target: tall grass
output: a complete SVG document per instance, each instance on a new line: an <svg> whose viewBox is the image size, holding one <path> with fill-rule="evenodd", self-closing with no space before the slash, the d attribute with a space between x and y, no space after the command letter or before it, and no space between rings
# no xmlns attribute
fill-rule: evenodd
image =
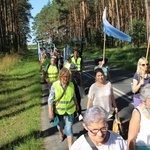
<svg viewBox="0 0 150 150"><path fill-rule="evenodd" d="M4 73L8 72L12 65L13 67L18 61L19 63L20 58L19 55L14 54L12 55L6 55L5 57L1 58L0 71L0 73Z"/></svg>
<svg viewBox="0 0 150 150"><path fill-rule="evenodd" d="M26 53L18 55L6 56L1 60L0 69L0 108L0 149L7 150L28 150L26 149L35 150L40 150L44 149L43 140L40 136L41 122L40 116L41 112L41 90L40 79L38 59L36 53L32 51L27 51Z"/></svg>

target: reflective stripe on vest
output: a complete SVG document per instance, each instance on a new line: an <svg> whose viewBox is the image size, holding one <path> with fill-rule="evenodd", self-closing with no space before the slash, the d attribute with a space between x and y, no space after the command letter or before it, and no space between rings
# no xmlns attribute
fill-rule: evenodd
<svg viewBox="0 0 150 150"><path fill-rule="evenodd" d="M49 82L54 82L58 80L58 68L55 66L50 65L47 71L48 75Z"/></svg>
<svg viewBox="0 0 150 150"><path fill-rule="evenodd" d="M69 84L65 92L65 93L61 99L58 103L56 102L56 108L55 113L60 115L69 114L69 115L74 113L76 109L74 99L73 101L74 90L74 86L72 82L69 82ZM55 97L54 104L56 100L57 101L61 96L63 92L63 89L60 84L60 81L57 81L53 83L53 84L55 91Z"/></svg>
<svg viewBox="0 0 150 150"><path fill-rule="evenodd" d="M73 63L77 66L77 70L80 71L81 71L81 59L82 58L78 57L76 62L74 57L71 58L72 63Z"/></svg>

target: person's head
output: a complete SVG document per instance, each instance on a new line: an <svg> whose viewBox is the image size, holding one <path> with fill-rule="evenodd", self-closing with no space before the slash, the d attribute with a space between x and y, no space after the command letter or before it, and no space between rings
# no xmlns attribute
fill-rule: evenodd
<svg viewBox="0 0 150 150"><path fill-rule="evenodd" d="M95 60L96 62L96 66L98 62L99 67L100 66L106 65L107 61L108 63L108 58L103 58L101 55L99 58Z"/></svg>
<svg viewBox="0 0 150 150"><path fill-rule="evenodd" d="M107 134L108 127L107 123L107 119L108 115L106 111L102 108L99 106L95 105L86 110L83 116L83 124L84 128L88 131L89 137L93 139L92 140L96 142L103 143L103 140L104 142Z"/></svg>
<svg viewBox="0 0 150 150"><path fill-rule="evenodd" d="M97 81L101 83L103 83L105 78L104 77L104 73L102 69L101 68L97 68L94 72L96 81Z"/></svg>
<svg viewBox="0 0 150 150"><path fill-rule="evenodd" d="M58 76L61 83L65 85L68 84L69 80L70 82L70 71L66 68L65 67L63 68L59 71L59 76Z"/></svg>
<svg viewBox="0 0 150 150"><path fill-rule="evenodd" d="M71 57L69 56L67 56L66 61L70 63L71 63Z"/></svg>
<svg viewBox="0 0 150 150"><path fill-rule="evenodd" d="M138 61L137 66L137 73L140 74L141 74L142 71L147 72L148 72L148 61L145 57L141 57Z"/></svg>
<svg viewBox="0 0 150 150"><path fill-rule="evenodd" d="M51 48L52 52L54 49L53 45Z"/></svg>
<svg viewBox="0 0 150 150"><path fill-rule="evenodd" d="M40 48L41 53L43 50L43 48Z"/></svg>
<svg viewBox="0 0 150 150"><path fill-rule="evenodd" d="M74 52L74 57L78 57L79 55L79 53L76 49Z"/></svg>
<svg viewBox="0 0 150 150"><path fill-rule="evenodd" d="M46 53L43 53L42 56L44 58L46 58Z"/></svg>
<svg viewBox="0 0 150 150"><path fill-rule="evenodd" d="M145 102L145 103L149 109L150 107L150 83L147 84L140 89L140 97L143 102Z"/></svg>
<svg viewBox="0 0 150 150"><path fill-rule="evenodd" d="M51 57L50 62L51 65L55 65L56 64L56 60L55 57Z"/></svg>
<svg viewBox="0 0 150 150"><path fill-rule="evenodd" d="M50 53L46 53L46 57L49 58L50 58Z"/></svg>
<svg viewBox="0 0 150 150"><path fill-rule="evenodd" d="M61 52L57 50L57 57L60 58L61 56Z"/></svg>

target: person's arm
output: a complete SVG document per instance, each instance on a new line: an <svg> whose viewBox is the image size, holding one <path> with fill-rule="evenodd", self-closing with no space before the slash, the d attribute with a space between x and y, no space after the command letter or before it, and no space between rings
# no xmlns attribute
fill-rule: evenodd
<svg viewBox="0 0 150 150"><path fill-rule="evenodd" d="M102 68L104 66L105 62L103 59L101 62L101 64L100 68Z"/></svg>
<svg viewBox="0 0 150 150"><path fill-rule="evenodd" d="M43 72L43 80L44 78L46 82L47 76L47 72L49 65L47 64L44 69Z"/></svg>
<svg viewBox="0 0 150 150"><path fill-rule="evenodd" d="M87 104L87 109L89 109L92 104L93 100L89 98Z"/></svg>
<svg viewBox="0 0 150 150"><path fill-rule="evenodd" d="M111 88L111 100L116 113L118 113L118 109L116 103L116 102L113 91Z"/></svg>
<svg viewBox="0 0 150 150"><path fill-rule="evenodd" d="M133 79L133 87L132 92L134 93L138 92L141 87L144 83L144 79L142 78L139 83L136 79Z"/></svg>
<svg viewBox="0 0 150 150"><path fill-rule="evenodd" d="M76 111L79 111L79 106L77 102L77 98L75 93L75 89L74 88L74 93L73 97L76 107Z"/></svg>
<svg viewBox="0 0 150 150"><path fill-rule="evenodd" d="M55 90L53 84L51 87L50 93L48 99L48 109L49 115L49 119L52 120L54 119L53 106L53 101L55 98Z"/></svg>
<svg viewBox="0 0 150 150"><path fill-rule="evenodd" d="M133 78L133 82L132 91L133 93L137 93L141 87L144 83L144 78L140 78L142 77L136 73L135 74Z"/></svg>
<svg viewBox="0 0 150 150"><path fill-rule="evenodd" d="M48 83L49 82L48 75L48 70L50 66L50 64L46 66L45 71L46 69L44 77L46 82Z"/></svg>
<svg viewBox="0 0 150 150"><path fill-rule="evenodd" d="M87 105L87 109L89 109L92 104L94 99L94 95L92 91L93 91L93 86L91 85L90 89L89 87L88 100Z"/></svg>
<svg viewBox="0 0 150 150"><path fill-rule="evenodd" d="M85 58L81 57L81 70L84 70L85 68L84 63L84 59Z"/></svg>
<svg viewBox="0 0 150 150"><path fill-rule="evenodd" d="M116 102L113 91L112 84L111 86L111 98L112 104L114 108L116 113L118 113L118 110ZM111 82L110 83L111 85Z"/></svg>
<svg viewBox="0 0 150 150"><path fill-rule="evenodd" d="M128 144L128 150L135 150L135 140L140 129L140 112L139 114L138 110L135 109L132 114L132 116L129 124L128 137L127 146Z"/></svg>

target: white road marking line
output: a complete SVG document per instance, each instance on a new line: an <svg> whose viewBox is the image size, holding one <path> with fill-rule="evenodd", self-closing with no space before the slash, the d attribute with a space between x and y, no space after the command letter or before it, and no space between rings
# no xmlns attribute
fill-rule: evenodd
<svg viewBox="0 0 150 150"><path fill-rule="evenodd" d="M132 98L132 97L125 93L119 90L114 87L113 86L114 94L115 94L120 97L123 97L121 98L130 103ZM84 75L88 77L89 79L89 77L93 79L94 77L94 76L84 71L84 73L83 71ZM125 78L126 78L126 77L125 76Z"/></svg>

